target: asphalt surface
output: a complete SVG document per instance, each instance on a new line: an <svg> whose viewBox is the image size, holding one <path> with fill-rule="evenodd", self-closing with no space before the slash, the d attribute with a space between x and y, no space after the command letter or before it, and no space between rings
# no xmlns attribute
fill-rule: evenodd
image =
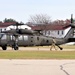
<svg viewBox="0 0 75 75"><path fill-rule="evenodd" d="M0 59L0 75L75 75L75 60L21 60L23 59L19 60L21 59L16 60L12 59L13 60L5 59Z"/></svg>
<svg viewBox="0 0 75 75"><path fill-rule="evenodd" d="M23 51L27 50L28 51L33 51L31 50L35 51L39 51L37 50L42 51L50 51L50 46L45 47L47 46L43 47L45 46L38 47L40 46L36 47L19 47L19 50ZM66 48L68 49L63 48L63 50L61 50L62 51L75 51L75 49L73 47L72 49ZM15 50L10 47L7 47L7 50ZM58 47L57 50L58 51L61 51L60 50ZM53 51L55 51L54 47L52 50ZM1 50L2 50L1 46L0 49Z"/></svg>

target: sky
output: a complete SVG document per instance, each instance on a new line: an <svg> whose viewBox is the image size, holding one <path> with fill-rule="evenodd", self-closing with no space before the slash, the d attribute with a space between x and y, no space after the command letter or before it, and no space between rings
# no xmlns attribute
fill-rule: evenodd
<svg viewBox="0 0 75 75"><path fill-rule="evenodd" d="M25 23L29 21L31 15L42 14L46 14L50 16L52 20L55 20L60 19L61 20L70 19L71 14L73 14L74 15L74 19L75 17L75 0L0 0L0 21L2 21L6 18L10 19L9 18L15 19L15 20L20 22L21 21Z"/></svg>

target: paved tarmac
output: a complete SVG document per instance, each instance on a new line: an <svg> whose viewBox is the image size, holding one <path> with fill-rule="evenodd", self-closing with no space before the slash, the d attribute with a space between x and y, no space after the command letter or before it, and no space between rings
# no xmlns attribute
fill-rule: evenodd
<svg viewBox="0 0 75 75"><path fill-rule="evenodd" d="M18 60L14 59L11 60L7 59L0 59L0 75L75 75L75 60L28 60L16 59Z"/></svg>
<svg viewBox="0 0 75 75"><path fill-rule="evenodd" d="M50 46L44 47L45 46L39 47L40 46L36 47L19 47L20 52L21 51L25 51L25 50L30 51L34 50L32 51L39 51L37 50L42 51L50 51ZM69 48L65 49L65 48L62 50L61 50L58 48L57 47L57 51L75 51L75 49L74 48L70 49ZM7 50L15 50L10 47L7 47ZM54 47L52 50L53 51L55 51ZM0 49L1 50L2 50L1 46Z"/></svg>

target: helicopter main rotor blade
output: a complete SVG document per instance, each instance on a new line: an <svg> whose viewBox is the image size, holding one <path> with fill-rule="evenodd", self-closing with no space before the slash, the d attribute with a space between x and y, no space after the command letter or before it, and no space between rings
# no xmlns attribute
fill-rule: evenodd
<svg viewBox="0 0 75 75"><path fill-rule="evenodd" d="M21 34L32 35L36 33L36 31L25 29L14 29L10 30L0 32L2 33L6 33L17 34Z"/></svg>

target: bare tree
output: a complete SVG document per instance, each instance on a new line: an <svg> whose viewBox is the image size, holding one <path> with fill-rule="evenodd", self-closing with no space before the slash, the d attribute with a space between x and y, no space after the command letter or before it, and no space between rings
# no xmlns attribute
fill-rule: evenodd
<svg viewBox="0 0 75 75"><path fill-rule="evenodd" d="M52 22L52 25L69 25L70 24L70 20L68 19L64 20L56 20Z"/></svg>
<svg viewBox="0 0 75 75"><path fill-rule="evenodd" d="M29 22L33 23L34 24L50 24L51 22L51 17L46 14L38 14L30 16Z"/></svg>

